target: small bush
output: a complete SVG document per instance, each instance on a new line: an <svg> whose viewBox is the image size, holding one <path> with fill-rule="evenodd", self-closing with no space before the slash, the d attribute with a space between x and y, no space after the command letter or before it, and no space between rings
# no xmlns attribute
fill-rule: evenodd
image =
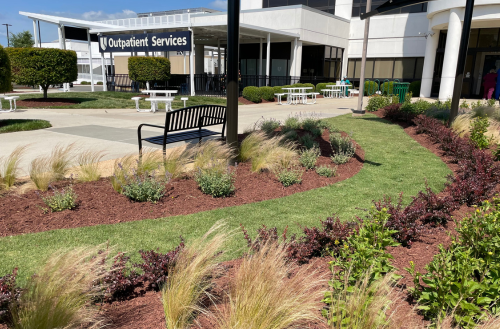
<svg viewBox="0 0 500 329"><path fill-rule="evenodd" d="M104 82L100 81L95 84L97 85L103 85L103 83Z"/></svg>
<svg viewBox="0 0 500 329"><path fill-rule="evenodd" d="M350 155L350 157L354 156L356 149L354 142L347 136L343 137L339 133L335 133L330 135L330 143L332 147L335 152L340 154L341 153L346 155Z"/></svg>
<svg viewBox="0 0 500 329"><path fill-rule="evenodd" d="M484 149L488 148L490 143L490 139L486 137L485 133L488 131L489 121L487 117L484 118L478 117L471 122L470 133L470 138L472 142L476 147L480 149Z"/></svg>
<svg viewBox="0 0 500 329"><path fill-rule="evenodd" d="M122 182L123 188L122 194L133 201L140 202L145 202L147 201L155 203L161 199L165 194L165 185L170 180L170 176L167 172L163 177L157 176L157 172L153 171L150 173L146 172L140 175L136 173L133 175L125 175L125 179L123 183Z"/></svg>
<svg viewBox="0 0 500 329"><path fill-rule="evenodd" d="M166 58L162 57L152 57L134 56L128 58L128 73L132 81L146 82L161 81L165 81L170 79L171 71L170 73L171 65L170 60Z"/></svg>
<svg viewBox="0 0 500 329"><path fill-rule="evenodd" d="M17 274L17 268L12 271L12 274L8 274L0 278L0 323L7 322L10 320L10 309L19 296L20 292L20 288L18 287L16 282Z"/></svg>
<svg viewBox="0 0 500 329"><path fill-rule="evenodd" d="M336 153L332 156L331 157L332 162L333 162L338 165L347 163L353 155L341 152L340 153Z"/></svg>
<svg viewBox="0 0 500 329"><path fill-rule="evenodd" d="M388 81L384 82L380 85L380 90L382 94L383 95L387 96L388 95L393 95L393 90L394 82L392 81L386 82Z"/></svg>
<svg viewBox="0 0 500 329"><path fill-rule="evenodd" d="M300 144L302 144L306 149L310 149L314 147L316 147L319 145L314 141L314 137L311 134L307 133L300 138L299 139Z"/></svg>
<svg viewBox="0 0 500 329"><path fill-rule="evenodd" d="M364 91L364 95L367 96L375 94L379 89L379 85L377 82L373 81L365 81Z"/></svg>
<svg viewBox="0 0 500 329"><path fill-rule="evenodd" d="M311 132L316 129L318 129L319 123L320 123L320 119L311 118L307 118L303 120L301 126L302 124L302 129Z"/></svg>
<svg viewBox="0 0 500 329"><path fill-rule="evenodd" d="M199 168L203 169L208 168L219 167L223 171L226 167L228 162L234 155L233 149L230 146L223 142L214 140L209 140L204 142L195 149L194 164L193 162L194 168Z"/></svg>
<svg viewBox="0 0 500 329"><path fill-rule="evenodd" d="M316 162L320 155L320 151L318 148L314 147L313 148L302 151L299 161L301 165L305 167L307 169L313 169L315 166Z"/></svg>
<svg viewBox="0 0 500 329"><path fill-rule="evenodd" d="M81 80L80 85L88 85L91 83L86 81L82 81Z"/></svg>
<svg viewBox="0 0 500 329"><path fill-rule="evenodd" d="M321 165L323 166L316 167L316 173L321 176L328 177L332 177L336 176L337 167L332 167Z"/></svg>
<svg viewBox="0 0 500 329"><path fill-rule="evenodd" d="M408 92L417 97L420 95L421 83L421 81L414 81L410 83L409 87Z"/></svg>
<svg viewBox="0 0 500 329"><path fill-rule="evenodd" d="M57 212L62 211L68 209L70 210L75 208L77 204L76 199L77 201L77 194L73 190L71 186L66 189L62 189L60 192L54 188L52 196L42 197L43 201L49 209L53 212Z"/></svg>
<svg viewBox="0 0 500 329"><path fill-rule="evenodd" d="M295 143L286 140L284 135L265 139L260 145L258 150L252 158L252 172L259 172L263 170L267 170L275 172L289 168L296 164L297 153Z"/></svg>
<svg viewBox="0 0 500 329"><path fill-rule="evenodd" d="M374 95L369 98L367 106L366 105L365 110L369 112L373 112L386 107L392 104L396 104L400 102L397 96L392 96Z"/></svg>
<svg viewBox="0 0 500 329"><path fill-rule="evenodd" d="M386 118L390 120L399 120L403 118L403 115L401 109L402 104L390 104L392 105L388 105L383 108L383 112L384 118Z"/></svg>
<svg viewBox="0 0 500 329"><path fill-rule="evenodd" d="M296 184L300 184L302 181L302 171L294 169L285 169L277 173L277 177L280 183L285 187L287 187Z"/></svg>
<svg viewBox="0 0 500 329"><path fill-rule="evenodd" d="M214 197L227 197L234 193L235 187L234 188L235 173L231 171L229 167L225 170L220 170L220 168L216 166L204 169L199 168L195 175L195 180L201 190L205 194L210 195Z"/></svg>
<svg viewBox="0 0 500 329"><path fill-rule="evenodd" d="M284 127L288 130L295 130L300 129L301 125L301 122L299 117L295 116L290 116L285 120L283 128Z"/></svg>
<svg viewBox="0 0 500 329"><path fill-rule="evenodd" d="M295 141L299 139L298 133L294 130L292 130L287 132L283 135L286 140Z"/></svg>
<svg viewBox="0 0 500 329"><path fill-rule="evenodd" d="M260 91L261 98L267 101L274 101L274 88L272 87L264 86L259 88L260 89L259 93Z"/></svg>
<svg viewBox="0 0 500 329"><path fill-rule="evenodd" d="M315 88L316 91L320 93L322 93L322 90L325 89L331 89L326 87L328 85L336 85L336 83L334 82L330 82L326 83L318 83Z"/></svg>
<svg viewBox="0 0 500 329"><path fill-rule="evenodd" d="M264 119L260 124L260 129L264 131L266 134L271 135L276 129L280 127L280 121L277 120L273 118L269 118L271 119Z"/></svg>
<svg viewBox="0 0 500 329"><path fill-rule="evenodd" d="M334 124L327 120L320 120L318 124L318 128L323 129L327 129L330 133L339 132L339 130Z"/></svg>
<svg viewBox="0 0 500 329"><path fill-rule="evenodd" d="M261 89L260 91L259 87L252 86L248 86L243 89L242 96L246 99L252 102L256 103L260 103L262 100Z"/></svg>

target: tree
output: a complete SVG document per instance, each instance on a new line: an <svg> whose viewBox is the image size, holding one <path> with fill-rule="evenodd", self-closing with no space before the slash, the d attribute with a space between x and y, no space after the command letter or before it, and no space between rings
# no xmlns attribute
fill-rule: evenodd
<svg viewBox="0 0 500 329"><path fill-rule="evenodd" d="M3 47L0 44L0 92L4 93L12 90L11 82L11 66L9 57Z"/></svg>
<svg viewBox="0 0 500 329"><path fill-rule="evenodd" d="M44 92L44 98L47 98L47 91L50 85L73 82L78 78L77 60L77 56L75 51L50 48L5 48L10 58L12 71L12 78L15 83L22 85L28 85L41 86Z"/></svg>
<svg viewBox="0 0 500 329"><path fill-rule="evenodd" d="M165 81L170 79L170 62L167 58L161 57L130 57L128 60L128 66L129 76L131 80L140 82L144 82Z"/></svg>
<svg viewBox="0 0 500 329"><path fill-rule="evenodd" d="M28 31L25 31L21 32L17 33L19 34L10 33L11 35L9 38L9 40L11 47L16 48L29 48L33 47L33 46L35 42L34 42L32 34Z"/></svg>

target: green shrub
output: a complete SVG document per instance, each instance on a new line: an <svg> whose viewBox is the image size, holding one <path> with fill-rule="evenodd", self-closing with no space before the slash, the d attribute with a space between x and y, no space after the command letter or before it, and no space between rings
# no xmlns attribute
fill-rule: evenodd
<svg viewBox="0 0 500 329"><path fill-rule="evenodd" d="M373 81L365 81L364 90L364 95L366 96L375 94L379 89L378 90L379 85L377 82Z"/></svg>
<svg viewBox="0 0 500 329"><path fill-rule="evenodd" d="M11 79L12 81L11 64L9 57L7 53L1 45L0 46L0 93L3 93L8 92L12 90Z"/></svg>
<svg viewBox="0 0 500 329"><path fill-rule="evenodd" d="M287 187L296 184L300 184L302 181L302 171L294 169L284 169L277 173L277 178L281 184L285 187Z"/></svg>
<svg viewBox="0 0 500 329"><path fill-rule="evenodd" d="M421 85L421 81L414 81L410 83L408 92L417 97L419 97L420 93Z"/></svg>
<svg viewBox="0 0 500 329"><path fill-rule="evenodd" d="M242 96L246 99L255 103L259 103L262 101L262 97L260 88L258 87L252 86L248 86L243 89Z"/></svg>
<svg viewBox="0 0 500 329"><path fill-rule="evenodd" d="M320 120L318 124L318 128L325 129L326 129L331 133L338 132L339 130L335 125L327 120Z"/></svg>
<svg viewBox="0 0 500 329"><path fill-rule="evenodd" d="M312 87L312 89L305 90L308 92L313 92L315 91L315 87L314 84L310 83L298 83L291 85L294 87Z"/></svg>
<svg viewBox="0 0 500 329"><path fill-rule="evenodd" d="M302 121L302 129L306 130L307 131L312 132L313 130L318 128L320 121L319 119L309 118L307 118Z"/></svg>
<svg viewBox="0 0 500 329"><path fill-rule="evenodd" d="M334 85L337 83L333 82L329 82L325 83L318 83L315 88L316 91L320 93L322 93L321 89L322 90L325 89L329 89L331 88L327 88L326 85Z"/></svg>
<svg viewBox="0 0 500 329"><path fill-rule="evenodd" d="M269 101L273 101L274 99L274 89L275 88L271 87L264 86L259 88L260 90L260 94L262 99Z"/></svg>
<svg viewBox="0 0 500 329"><path fill-rule="evenodd" d="M122 186L122 194L131 200L138 202L145 202L147 201L155 203L163 197L165 193L165 179L156 176L156 174L154 171L150 174L146 172L141 175L135 175L129 176L125 175L125 182ZM168 181L170 177L165 176L166 180Z"/></svg>
<svg viewBox="0 0 500 329"><path fill-rule="evenodd" d="M288 130L295 130L300 129L301 125L300 119L296 116L290 116L285 120L284 124L284 128L285 128Z"/></svg>
<svg viewBox="0 0 500 329"><path fill-rule="evenodd" d="M310 149L318 145L314 140L313 136L311 134L307 133L300 138L299 139L300 144L302 144L306 149Z"/></svg>
<svg viewBox="0 0 500 329"><path fill-rule="evenodd" d="M77 59L76 51L68 50L64 50L53 48L5 48L10 58L12 73L12 80L19 85L37 85L41 86L43 90L44 98L47 98L47 91L50 85L73 82L78 78Z"/></svg>
<svg viewBox="0 0 500 329"><path fill-rule="evenodd" d="M90 85L90 82L84 81L82 81L81 80L80 85Z"/></svg>
<svg viewBox="0 0 500 329"><path fill-rule="evenodd" d="M353 155L342 152L338 153L336 153L332 156L331 157L332 162L333 162L338 165L343 164L348 162Z"/></svg>
<svg viewBox="0 0 500 329"><path fill-rule="evenodd" d="M313 169L321 153L319 149L320 148L314 147L313 148L307 149L302 151L301 155L299 160L301 165L307 169Z"/></svg>
<svg viewBox="0 0 500 329"><path fill-rule="evenodd" d="M76 205L77 194L73 190L71 186L66 189L62 189L60 193L57 189L53 189L53 196L42 197L43 201L49 209L53 212L57 212L62 211L68 209L75 209Z"/></svg>
<svg viewBox="0 0 500 329"><path fill-rule="evenodd" d="M411 114L416 115L423 114L427 112L431 108L433 104L423 99L419 99L415 102L407 101L401 106L401 110L402 112Z"/></svg>
<svg viewBox="0 0 500 329"><path fill-rule="evenodd" d="M356 148L354 143L348 136L342 137L340 133L330 134L330 142L334 151L338 153L351 154L351 158L354 155Z"/></svg>
<svg viewBox="0 0 500 329"><path fill-rule="evenodd" d="M366 111L371 112L376 111L388 105L390 105L390 101L391 101L389 97L378 95L374 95L368 99L368 103L366 107L365 108Z"/></svg>
<svg viewBox="0 0 500 329"><path fill-rule="evenodd" d="M220 170L220 167L214 166L204 169L199 168L195 175L194 179L203 193L215 197L225 197L229 196L233 193L235 189L234 184L235 174L231 172L229 168L226 170Z"/></svg>
<svg viewBox="0 0 500 329"><path fill-rule="evenodd" d="M284 134L284 137L286 140L295 141L299 139L298 133L294 130L290 130Z"/></svg>
<svg viewBox="0 0 500 329"><path fill-rule="evenodd" d="M489 138L484 134L488 132L489 123L489 119L486 117L482 118L477 116L470 124L471 125L470 130L470 139L474 145L476 145L480 150L488 148L492 138Z"/></svg>
<svg viewBox="0 0 500 329"><path fill-rule="evenodd" d="M387 82L387 81L380 85L380 90L383 96L384 95L391 95L393 94L393 90L394 82L392 81Z"/></svg>
<svg viewBox="0 0 500 329"><path fill-rule="evenodd" d="M273 118L269 118L271 119L264 119L260 124L259 128L265 132L265 133L269 135L273 133L279 126L280 128L280 122L277 120Z"/></svg>
<svg viewBox="0 0 500 329"><path fill-rule="evenodd" d="M170 69L171 65L169 59L162 57L143 57L136 56L128 58L128 70L130 79L134 81L143 82L166 81L170 79Z"/></svg>
<svg viewBox="0 0 500 329"><path fill-rule="evenodd" d="M95 84L97 85L103 85L103 83L104 82L100 81Z"/></svg>
<svg viewBox="0 0 500 329"><path fill-rule="evenodd" d="M323 166L316 167L316 173L321 176L328 177L333 177L335 176L337 171L337 167L332 167L321 165Z"/></svg>
<svg viewBox="0 0 500 329"><path fill-rule="evenodd" d="M420 304L419 308L427 318L437 323L445 317L448 312L454 311L453 324L458 328L475 328L477 322L484 320L491 314L498 314L498 309L500 282L500 199L495 198L490 202L486 201L472 214L460 221L455 220L457 234L452 234L452 244L446 249L441 245L439 252L425 268L427 273L423 274L416 271L414 263L410 261L410 267L405 269L412 275L415 287L410 291Z"/></svg>

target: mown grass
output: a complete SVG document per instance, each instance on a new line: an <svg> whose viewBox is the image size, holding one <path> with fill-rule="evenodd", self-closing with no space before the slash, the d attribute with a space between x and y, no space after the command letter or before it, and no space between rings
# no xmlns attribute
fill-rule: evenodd
<svg viewBox="0 0 500 329"><path fill-rule="evenodd" d="M79 104L75 104L60 106L47 106L42 103L37 108L70 109L135 109L135 101L130 99L141 93L136 93L114 92L108 91L106 92L80 92L52 93L48 94L48 98L67 98L79 102ZM208 104L219 105L226 105L226 99L224 98L197 96L187 96L186 106L204 105ZM176 96L172 104L172 109L178 109L184 107L183 101L180 100L181 96ZM43 98L43 94L26 94L20 95L19 101L32 98ZM143 99L139 101L140 109L147 109L151 108L151 103ZM4 107L9 104L6 100L1 100ZM160 103L160 109L164 109L164 103ZM18 106L22 110L28 107Z"/></svg>
<svg viewBox="0 0 500 329"><path fill-rule="evenodd" d="M43 129L52 127L49 121L44 120L30 119L2 119L0 122L0 134L4 133L8 133L20 131L25 131Z"/></svg>
<svg viewBox="0 0 500 329"><path fill-rule="evenodd" d="M400 192L404 192L404 199L406 203L420 190L424 189L426 179L433 190L438 191L443 189L447 175L452 173L440 159L408 136L399 126L391 124L368 113L364 118L353 118L350 114L330 119L340 130L352 133L354 138L365 151L365 164L361 171L351 178L333 185L304 192L273 200L197 213L189 215L72 229L66 229L9 237L0 238L0 276L12 271L14 267L19 266L21 280L32 274L34 270L50 254L59 248L73 248L108 243L117 246L115 250L131 252L132 260L138 262L137 251L159 248L162 253L178 245L181 234L188 242L203 235L219 220L225 220L229 229L238 229L241 222L253 236L262 223L270 227L276 226L281 230L289 225L289 233L296 233L301 231L297 224L310 226L319 225L319 221L335 213L343 220L352 219L356 216L364 216L363 211L357 208L368 209L372 204L372 200L381 198L385 195L396 197ZM228 243L228 252L225 257L232 258L240 256L246 243L241 234L234 234Z"/></svg>

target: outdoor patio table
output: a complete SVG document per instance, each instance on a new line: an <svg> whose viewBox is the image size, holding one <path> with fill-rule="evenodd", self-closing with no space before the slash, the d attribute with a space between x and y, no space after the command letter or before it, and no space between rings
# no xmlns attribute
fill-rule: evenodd
<svg viewBox="0 0 500 329"><path fill-rule="evenodd" d="M287 90L287 103L285 104L291 105L294 98L298 97L302 98L302 103L304 104L308 104L307 99L306 90L312 89L312 87L290 87L288 88L282 88L283 90ZM295 100L295 104L297 104L297 100ZM313 103L308 103L311 104Z"/></svg>
<svg viewBox="0 0 500 329"><path fill-rule="evenodd" d="M178 93L178 91L176 90L143 90L142 93L149 94L151 98L156 98L156 94L166 94L165 98L173 98L172 95ZM151 101L151 111L154 112L159 109L158 108L158 102ZM166 102L166 111L168 111L170 106L170 110L172 110L171 106L171 102ZM162 97L161 101L165 101Z"/></svg>
<svg viewBox="0 0 500 329"><path fill-rule="evenodd" d="M353 86L351 85L326 85L327 89L329 87L333 89L331 90L340 89L340 97L343 98L347 97L346 94L346 88L349 88Z"/></svg>

